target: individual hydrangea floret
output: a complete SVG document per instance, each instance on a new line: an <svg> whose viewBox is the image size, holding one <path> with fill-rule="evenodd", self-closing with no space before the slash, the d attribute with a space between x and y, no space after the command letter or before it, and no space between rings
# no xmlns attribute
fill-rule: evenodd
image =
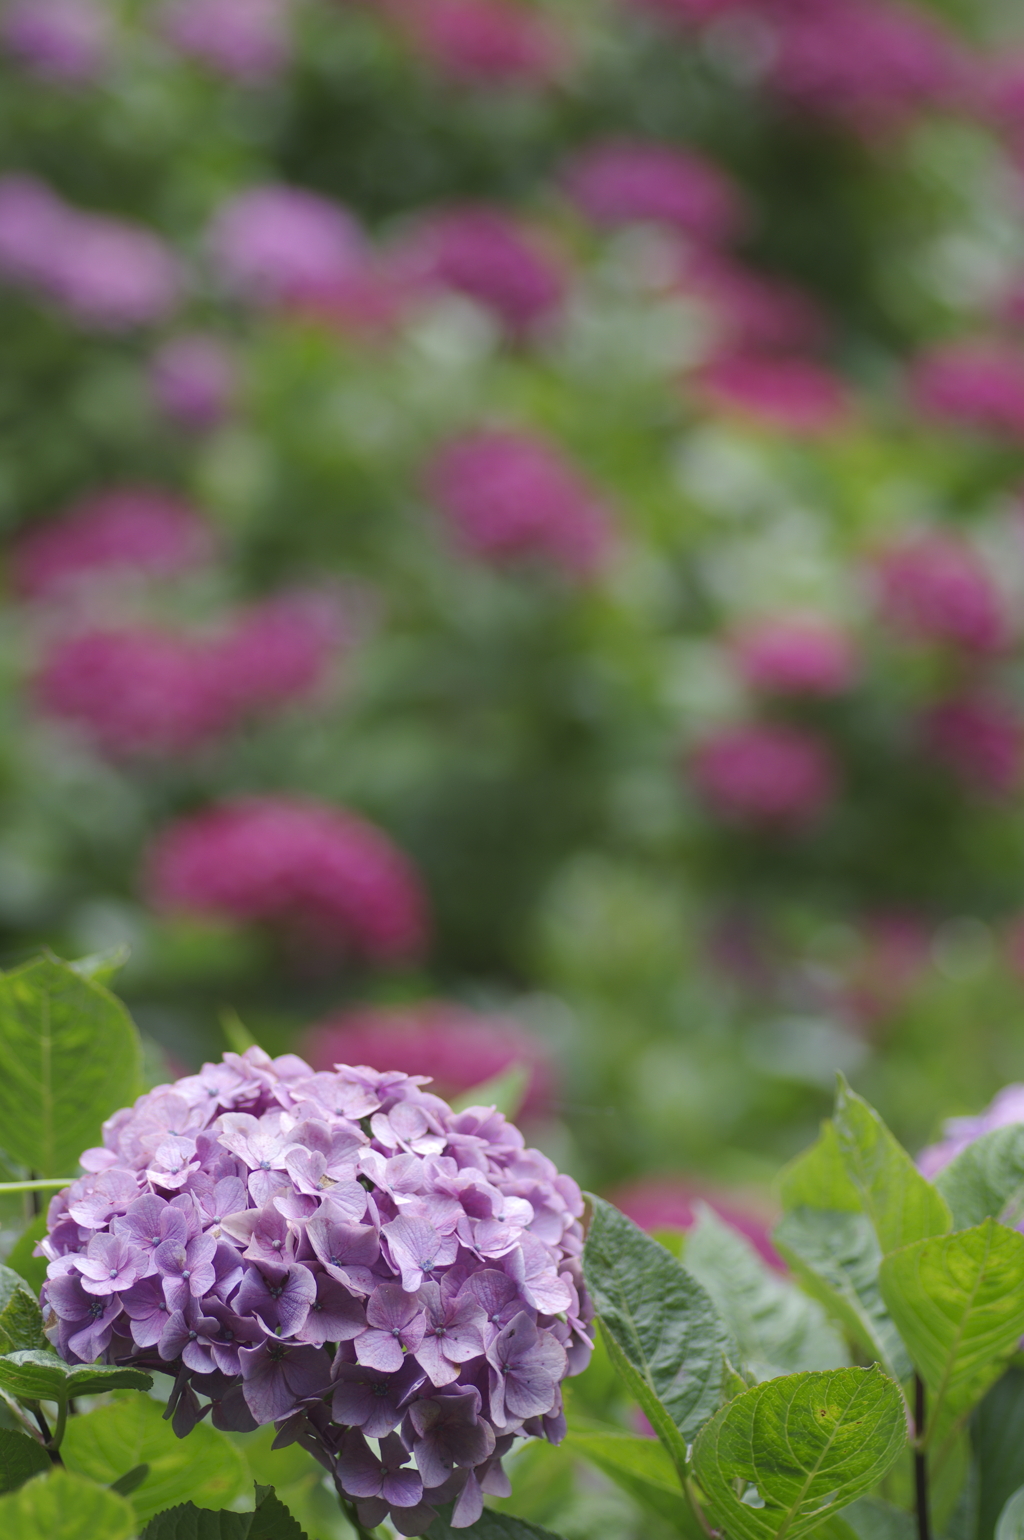
<svg viewBox="0 0 1024 1540"><path fill-rule="evenodd" d="M385 1070L403 1068L412 1073L430 1073L440 1094L453 1097L481 1085L517 1065L523 1066L529 1074L523 1105L524 1112L537 1112L549 1104L555 1076L550 1056L540 1038L524 1029L510 1016L474 1011L459 1003L443 1000L428 1000L414 1005L388 1008L361 1005L328 1018L306 1031L301 1043L302 1053L318 1070L338 1061L355 1062L371 1061Z"/></svg>
<svg viewBox="0 0 1024 1540"><path fill-rule="evenodd" d="M690 758L689 770L693 783L706 802L724 821L795 830L814 822L835 797L837 772L827 746L807 730L782 724L744 723L717 730L695 746Z"/></svg>
<svg viewBox="0 0 1024 1540"><path fill-rule="evenodd" d="M351 953L382 964L394 964L418 956L425 945L427 926L425 899L417 873L407 858L383 832L351 812L312 801L270 796L229 800L173 822L154 843L149 862L149 889L157 908L236 922L266 924L305 953Z"/></svg>
<svg viewBox="0 0 1024 1540"><path fill-rule="evenodd" d="M427 489L466 551L496 564L531 556L575 576L588 576L607 553L610 537L610 520L576 469L543 439L527 434L488 428L465 434L444 444L426 470Z"/></svg>
<svg viewBox="0 0 1024 1540"><path fill-rule="evenodd" d="M173 1376L170 1411L180 1435L208 1414L218 1427L239 1431L275 1422L279 1444L298 1441L324 1463L367 1527L389 1520L403 1536L423 1533L442 1503L454 1503L454 1527L474 1524L486 1493L508 1494L501 1459L518 1437L562 1438L562 1381L586 1366L592 1346L591 1308L582 1283L581 1192L491 1106L456 1112L426 1088L428 1077L340 1064L319 1073L293 1054L272 1059L255 1047L146 1094L104 1124L103 1145L82 1155L86 1174L52 1199L41 1253L49 1260L42 1298L50 1339L68 1361L133 1364Z"/></svg>

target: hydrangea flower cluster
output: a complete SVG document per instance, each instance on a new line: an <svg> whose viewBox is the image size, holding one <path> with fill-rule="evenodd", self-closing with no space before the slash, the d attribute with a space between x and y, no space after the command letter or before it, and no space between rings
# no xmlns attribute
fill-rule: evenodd
<svg viewBox="0 0 1024 1540"><path fill-rule="evenodd" d="M354 814L328 805L286 797L250 797L219 803L172 823L156 841L150 855L149 884L157 908L245 923L262 923L303 944L303 950L331 954L345 950L386 966L419 955L427 934L426 905L418 875L404 854L379 830Z"/></svg>
<svg viewBox="0 0 1024 1540"><path fill-rule="evenodd" d="M562 1437L561 1381L586 1366L591 1349L590 1308L581 1282L581 1192L491 1106L456 1112L424 1088L428 1078L342 1065L318 1074L292 1054L274 1060L255 1048L148 1093L104 1125L104 1144L81 1158L87 1173L51 1201L42 1253L50 1260L42 1297L54 1346L70 1361L132 1363L173 1375L172 1410L179 1434L210 1413L216 1426L239 1430L276 1422L279 1443L299 1442L318 1456L368 1527L388 1516L402 1535L418 1535L434 1519L437 1503L455 1501L453 1525L464 1528L479 1518L484 1493L508 1494L501 1461L518 1436Z"/></svg>
<svg viewBox="0 0 1024 1540"><path fill-rule="evenodd" d="M783 695L834 696L847 690L856 676L857 660L851 640L842 630L826 620L810 616L769 619L743 627L733 639L732 650L738 671L753 689Z"/></svg>
<svg viewBox="0 0 1024 1540"><path fill-rule="evenodd" d="M804 729L784 724L751 722L725 727L707 736L694 748L689 768L693 784L716 813L725 820L757 826L796 829L813 822L835 796L837 773L827 746Z"/></svg>
<svg viewBox="0 0 1024 1540"><path fill-rule="evenodd" d="M43 183L33 177L13 175L0 179L0 277L58 305L81 326L103 331L119 331L163 320L176 308L184 279L178 259L167 245L148 228L123 220L83 211L65 203Z"/></svg>
<svg viewBox="0 0 1024 1540"><path fill-rule="evenodd" d="M565 40L552 29L549 18L541 15L539 9L504 0L390 0L388 8L411 38L420 54L442 72L466 85L529 86L547 84L558 71L566 50Z"/></svg>
<svg viewBox="0 0 1024 1540"><path fill-rule="evenodd" d="M575 576L588 575L606 553L611 531L606 514L574 468L542 439L502 430L482 430L462 435L443 446L427 469L427 489L465 549L485 560L500 563L519 557L538 557Z"/></svg>
<svg viewBox="0 0 1024 1540"><path fill-rule="evenodd" d="M429 221L411 238L403 259L411 285L435 286L462 294L492 313L502 327L519 337L553 318L563 300L564 280L557 266L513 217L501 209L468 205L448 210Z"/></svg>
<svg viewBox="0 0 1024 1540"><path fill-rule="evenodd" d="M740 414L770 429L796 435L814 436L830 433L845 425L850 415L850 399L842 381L821 364L801 357L734 352L715 358L700 371L695 382L698 394L707 400L714 410Z"/></svg>
<svg viewBox="0 0 1024 1540"><path fill-rule="evenodd" d="M222 421L229 411L236 392L237 370L235 358L226 345L214 334L194 332L171 337L154 354L150 367L149 383L154 402L164 415L188 428L199 430L212 428Z"/></svg>
<svg viewBox="0 0 1024 1540"><path fill-rule="evenodd" d="M629 140L611 140L589 145L571 162L564 177L569 196L595 225L608 228L640 221L661 223L712 245L736 234L741 214L738 193L722 171L702 157L667 144Z"/></svg>
<svg viewBox="0 0 1024 1540"><path fill-rule="evenodd" d="M0 37L6 50L29 71L43 80L68 84L81 84L95 79L106 64L111 48L112 39L109 14L104 7L91 0L13 0L0 15Z"/></svg>
<svg viewBox="0 0 1024 1540"><path fill-rule="evenodd" d="M287 24L289 0L169 0L162 12L162 29L166 38L176 49L228 77L244 81L260 81L276 75L288 62L290 49Z"/></svg>
<svg viewBox="0 0 1024 1540"><path fill-rule="evenodd" d="M999 590L983 563L968 544L951 533L927 532L897 542L881 553L877 563L879 601L883 618L910 640L921 643L941 643L971 653L989 654L1003 648L1008 638L1008 622Z"/></svg>
<svg viewBox="0 0 1024 1540"><path fill-rule="evenodd" d="M949 424L1015 440L1024 436L1024 364L1015 352L987 341L966 341L944 344L921 355L912 366L909 379L911 398L916 409L925 419L943 425Z"/></svg>
<svg viewBox="0 0 1024 1540"><path fill-rule="evenodd" d="M223 204L215 216L206 238L213 267L226 288L254 304L272 305L316 295L361 273L367 254L363 234L355 218L337 203L301 188L265 183L248 189Z"/></svg>

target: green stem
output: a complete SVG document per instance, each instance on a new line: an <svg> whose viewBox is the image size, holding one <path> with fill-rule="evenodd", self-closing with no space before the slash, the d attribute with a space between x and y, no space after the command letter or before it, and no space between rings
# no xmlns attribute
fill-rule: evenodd
<svg viewBox="0 0 1024 1540"><path fill-rule="evenodd" d="M69 1177L51 1178L5 1183L0 1183L0 1193L9 1193L30 1192L44 1190L53 1190L70 1185L77 1178Z"/></svg>
<svg viewBox="0 0 1024 1540"><path fill-rule="evenodd" d="M344 1497L339 1492L338 1497L339 1504L349 1523L359 1540L380 1540L376 1529L368 1530L360 1523L356 1510L355 1504Z"/></svg>
<svg viewBox="0 0 1024 1540"><path fill-rule="evenodd" d="M51 1457L55 1456L61 1445L64 1435L68 1413L68 1400L61 1400L58 1405L58 1416L49 1446Z"/></svg>
<svg viewBox="0 0 1024 1540"><path fill-rule="evenodd" d="M918 1540L931 1540L927 1457L920 1444L924 1436L926 1416L926 1399L924 1383L919 1375L915 1375L915 1431L916 1435L914 1456L915 1490Z"/></svg>
<svg viewBox="0 0 1024 1540"><path fill-rule="evenodd" d="M695 1484L691 1479L687 1478L683 1484L688 1503L703 1533L709 1537L714 1536L716 1532L711 1528L700 1504Z"/></svg>

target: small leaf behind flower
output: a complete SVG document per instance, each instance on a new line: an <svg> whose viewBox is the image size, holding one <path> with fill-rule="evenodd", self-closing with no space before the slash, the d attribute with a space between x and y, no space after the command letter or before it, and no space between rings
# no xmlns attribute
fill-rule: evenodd
<svg viewBox="0 0 1024 1540"><path fill-rule="evenodd" d="M44 1349L48 1347L43 1331L41 1313L37 1301L26 1282L9 1267L0 1266L0 1354L33 1349Z"/></svg>
<svg viewBox="0 0 1024 1540"><path fill-rule="evenodd" d="M617 1209L600 1198L592 1197L593 1216L584 1251L584 1274L614 1363L681 1471L686 1465L686 1443L722 1402L725 1361L731 1350L729 1337L706 1291L670 1254Z"/></svg>
<svg viewBox="0 0 1024 1540"><path fill-rule="evenodd" d="M466 1537L473 1537L477 1540L560 1540L557 1535L530 1522L506 1513L485 1509L481 1517L474 1525L464 1529L452 1529L446 1514L439 1515L425 1532L426 1540L462 1540Z"/></svg>
<svg viewBox="0 0 1024 1540"><path fill-rule="evenodd" d="M223 1510L213 1511L188 1503L181 1504L157 1514L141 1533L140 1540L308 1540L306 1533L277 1496L273 1488L256 1485L256 1507L252 1512L238 1513Z"/></svg>
<svg viewBox="0 0 1024 1540"><path fill-rule="evenodd" d="M991 1217L1015 1225L1024 1214L1024 1124L1015 1124L991 1130L975 1140L937 1175L935 1185L949 1203L957 1229L972 1227Z"/></svg>
<svg viewBox="0 0 1024 1540"><path fill-rule="evenodd" d="M689 1540L700 1540L702 1532L683 1492L677 1472L667 1451L658 1440L611 1430L580 1430L572 1429L562 1446L586 1458L618 1485L641 1506L647 1508Z"/></svg>
<svg viewBox="0 0 1024 1540"><path fill-rule="evenodd" d="M883 1254L925 1238L946 1233L952 1228L952 1217L943 1196L925 1179L874 1109L853 1091L840 1076L833 1122L837 1144L849 1179L859 1192L862 1208L873 1223Z"/></svg>
<svg viewBox="0 0 1024 1540"><path fill-rule="evenodd" d="M0 1532L5 1540L127 1540L136 1533L136 1520L130 1504L122 1497L108 1489L57 1468L36 1477L0 1500Z"/></svg>
<svg viewBox="0 0 1024 1540"><path fill-rule="evenodd" d="M116 1389L149 1389L152 1384L152 1376L139 1370L98 1365L73 1366L66 1363L50 1350L20 1351L0 1357L0 1386L18 1399L63 1401L76 1396L101 1394Z"/></svg>
<svg viewBox="0 0 1024 1540"><path fill-rule="evenodd" d="M1020 1487L1009 1499L1000 1514L995 1530L995 1540L1024 1540L1024 1487Z"/></svg>
<svg viewBox="0 0 1024 1540"><path fill-rule="evenodd" d="M40 1443L27 1435L5 1428L0 1428L0 1493L12 1492L33 1476L48 1471L51 1467L51 1461Z"/></svg>
<svg viewBox="0 0 1024 1540"><path fill-rule="evenodd" d="M875 1486L894 1463L907 1441L905 1406L899 1387L877 1365L870 1369L852 1368L792 1375L756 1386L723 1407L697 1437L693 1457L694 1469L716 1525L733 1540L770 1540L783 1535L794 1540L829 1523L829 1529L844 1523L838 1511Z"/></svg>

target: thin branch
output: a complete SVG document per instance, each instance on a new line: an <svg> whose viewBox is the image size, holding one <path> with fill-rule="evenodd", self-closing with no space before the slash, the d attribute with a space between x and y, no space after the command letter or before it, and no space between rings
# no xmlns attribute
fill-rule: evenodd
<svg viewBox="0 0 1024 1540"><path fill-rule="evenodd" d="M359 1540L379 1540L378 1531L374 1529L368 1530L360 1523L356 1509L355 1503L342 1496L339 1491L338 1497L339 1504L346 1518Z"/></svg>
<svg viewBox="0 0 1024 1540"><path fill-rule="evenodd" d="M921 1444L924 1434L926 1415L925 1386L920 1376L915 1374L915 1420L916 1442L914 1457L915 1486L918 1540L931 1540L927 1462L927 1456Z"/></svg>
<svg viewBox="0 0 1024 1540"><path fill-rule="evenodd" d="M53 1190L70 1185L77 1178L69 1177L27 1180L7 1183L0 1183L0 1193L26 1193L38 1191Z"/></svg>
<svg viewBox="0 0 1024 1540"><path fill-rule="evenodd" d="M717 1531L711 1527L702 1509L694 1482L687 1477L683 1483L686 1497L692 1512L702 1531L710 1540L717 1535Z"/></svg>

